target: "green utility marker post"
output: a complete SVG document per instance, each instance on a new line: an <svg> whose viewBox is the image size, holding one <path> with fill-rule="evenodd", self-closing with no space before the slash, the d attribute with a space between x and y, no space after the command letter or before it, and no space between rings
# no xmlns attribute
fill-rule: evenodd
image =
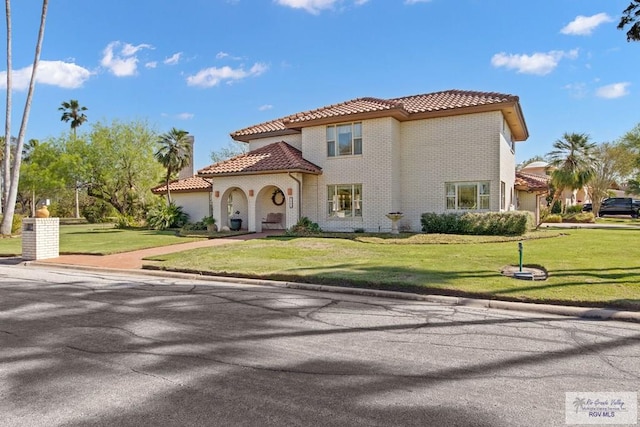
<svg viewBox="0 0 640 427"><path fill-rule="evenodd" d="M523 243L521 242L518 243L519 257L519 271L522 272L523 258Z"/></svg>

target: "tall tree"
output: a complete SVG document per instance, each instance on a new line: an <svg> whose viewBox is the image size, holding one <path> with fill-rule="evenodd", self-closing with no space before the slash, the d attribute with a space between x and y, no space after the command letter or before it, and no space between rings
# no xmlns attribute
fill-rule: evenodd
<svg viewBox="0 0 640 427"><path fill-rule="evenodd" d="M166 170L165 180L167 188L167 202L171 205L171 197L169 188L172 176L186 166L187 166L192 155L190 141L188 137L188 132L172 128L170 131L160 136L158 143L159 147L154 156Z"/></svg>
<svg viewBox="0 0 640 427"><path fill-rule="evenodd" d="M12 40L11 9L10 0L5 0L7 37L6 42L7 53L6 94L5 129L4 141L11 141L11 123L12 101ZM3 165L2 188L1 200L2 206L2 212L4 213L9 194L10 170L10 148L9 144L5 144L4 148Z"/></svg>
<svg viewBox="0 0 640 427"><path fill-rule="evenodd" d="M592 152L596 144L589 142L589 136L585 134L571 133L565 133L562 139L556 140L553 145L554 150L547 154L549 161L549 167L551 178L551 183L556 190L552 202L552 207L554 202L559 199L563 191L567 189L572 190L580 189L588 184L594 173L593 165L595 160Z"/></svg>
<svg viewBox="0 0 640 427"><path fill-rule="evenodd" d="M48 6L48 0L43 0L40 19L40 23L29 85L16 146L16 153L21 153L23 148L27 125L34 91L37 71L39 63L43 40ZM17 197L20 174L20 170L22 155L16 155L10 169L9 193L6 201L3 219L0 228L0 234L5 235L10 235L11 233L14 211ZM11 19L10 4L10 0L5 0L7 20L9 23ZM9 170L10 155L5 156L5 168ZM7 93L12 91L11 81L7 78ZM8 75L12 73L12 69L8 67L7 72ZM8 35L7 42L9 46L11 43L11 39ZM7 56L10 57L10 49L8 49ZM11 107L9 102L7 108ZM7 28L9 35L9 25Z"/></svg>
<svg viewBox="0 0 640 427"><path fill-rule="evenodd" d="M80 106L77 100L72 99L68 102L62 102L58 110L63 112L61 117L61 121L70 122L73 138L77 139L77 128L87 121L87 117L83 112L88 110L88 107ZM79 193L80 183L76 181L74 185L75 199L75 217L80 218L79 207Z"/></svg>
<svg viewBox="0 0 640 427"><path fill-rule="evenodd" d="M630 152L630 158L633 162L634 170L629 174L632 178L627 181L627 191L632 194L636 195L640 195L640 123L631 130L626 133L620 138L619 142L624 148Z"/></svg>
<svg viewBox="0 0 640 427"><path fill-rule="evenodd" d="M154 153L157 147L157 134L143 121L122 122L115 120L108 124L94 123L86 143L83 139L69 140L73 147L66 149L67 153L72 153L73 163L78 165L83 174L82 181L86 182L88 195L103 201L112 206L122 215L143 218L148 201L155 199L150 189L156 186L163 176L162 166L155 160Z"/></svg>
<svg viewBox="0 0 640 427"><path fill-rule="evenodd" d="M77 100L72 99L68 102L62 102L58 110L63 112L61 117L61 121L70 122L70 125L74 138L76 137L76 129L80 126L87 121L87 116L83 112L88 110L88 107L80 106Z"/></svg>
<svg viewBox="0 0 640 427"><path fill-rule="evenodd" d="M626 26L630 26L626 34L628 42L635 41L640 41L640 21L638 20L640 17L640 0L632 0L627 8L623 12L623 14L617 27L620 30L624 30Z"/></svg>
<svg viewBox="0 0 640 427"><path fill-rule="evenodd" d="M634 167L634 158L629 149L622 144L616 144L604 143L599 145L595 148L593 153L595 158L593 165L594 173L588 187L588 193L592 203L592 211L595 215L599 211L601 203L604 198L609 197L609 190L616 184L625 181L632 171Z"/></svg>

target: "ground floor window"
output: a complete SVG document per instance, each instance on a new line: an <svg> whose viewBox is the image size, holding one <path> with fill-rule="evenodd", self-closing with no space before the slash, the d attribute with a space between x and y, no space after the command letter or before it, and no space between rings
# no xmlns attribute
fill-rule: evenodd
<svg viewBox="0 0 640 427"><path fill-rule="evenodd" d="M507 206L506 205L506 185L504 181L501 181L500 186L501 184L501 208L502 210L506 210Z"/></svg>
<svg viewBox="0 0 640 427"><path fill-rule="evenodd" d="M328 185L328 198L327 202L328 216L331 218L362 217L362 184L342 184L340 185Z"/></svg>
<svg viewBox="0 0 640 427"><path fill-rule="evenodd" d="M454 183L446 183L446 210L488 210L490 199L490 186L489 182L458 182Z"/></svg>

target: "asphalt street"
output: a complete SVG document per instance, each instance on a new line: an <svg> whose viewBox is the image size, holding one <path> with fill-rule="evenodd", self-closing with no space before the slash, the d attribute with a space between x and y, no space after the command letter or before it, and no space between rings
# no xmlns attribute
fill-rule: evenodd
<svg viewBox="0 0 640 427"><path fill-rule="evenodd" d="M0 264L0 426L352 426L565 426L565 392L637 392L640 381L640 324L391 299L180 278L52 269Z"/></svg>

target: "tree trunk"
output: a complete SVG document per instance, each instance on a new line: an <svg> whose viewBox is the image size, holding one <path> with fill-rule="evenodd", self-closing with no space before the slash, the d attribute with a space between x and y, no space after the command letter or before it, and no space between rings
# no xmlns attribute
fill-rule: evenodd
<svg viewBox="0 0 640 427"><path fill-rule="evenodd" d="M75 218L80 218L79 207L79 195L78 182L76 182L75 189Z"/></svg>
<svg viewBox="0 0 640 427"><path fill-rule="evenodd" d="M17 142L16 153L11 171L11 175L8 199L6 201L5 212L0 229L0 234L5 235L10 235L12 230L13 214L14 216L20 174L21 156L34 91L37 71L39 63L45 27L48 4L48 0L43 0L40 24L29 86ZM11 91L12 87L7 87L7 92ZM9 75L12 70L8 70ZM7 4L10 1L6 0Z"/></svg>
<svg viewBox="0 0 640 427"><path fill-rule="evenodd" d="M7 62L6 91L5 137L4 160L1 200L1 211L5 213L10 179L10 152L11 130L12 93L12 66L11 13L10 0L5 0L7 33Z"/></svg>

